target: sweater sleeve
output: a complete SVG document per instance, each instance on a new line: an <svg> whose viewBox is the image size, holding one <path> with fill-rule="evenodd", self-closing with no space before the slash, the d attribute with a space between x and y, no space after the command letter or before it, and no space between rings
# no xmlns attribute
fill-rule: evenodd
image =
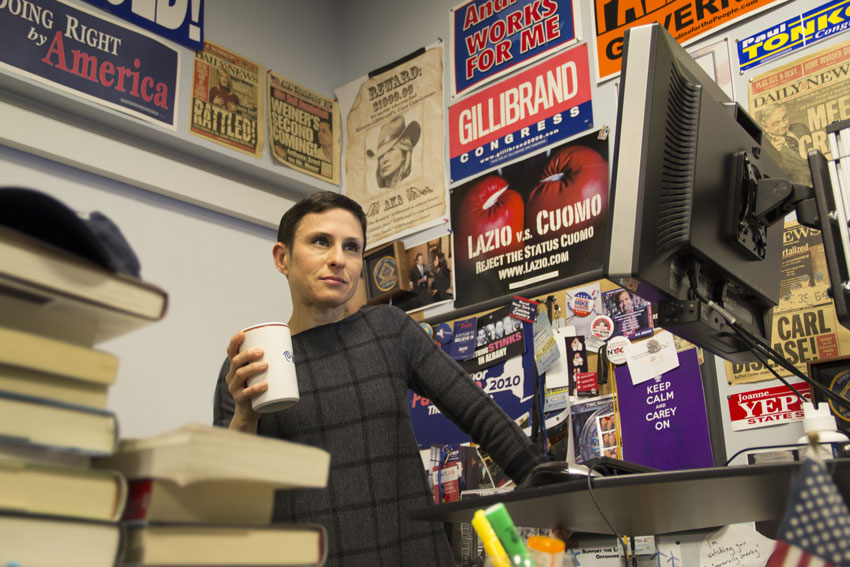
<svg viewBox="0 0 850 567"><path fill-rule="evenodd" d="M228 390L225 378L230 368L229 357L225 357L219 375L215 388L213 410L213 425L223 427L228 427L233 415L235 411L235 403L232 396Z"/></svg>
<svg viewBox="0 0 850 567"><path fill-rule="evenodd" d="M396 320L401 351L407 354L410 380L409 387L418 394L429 399L449 419L484 449L506 473L511 478L519 485L533 466L546 460L531 441L506 413L477 385L461 366L436 345L419 327L416 323L399 309Z"/></svg>

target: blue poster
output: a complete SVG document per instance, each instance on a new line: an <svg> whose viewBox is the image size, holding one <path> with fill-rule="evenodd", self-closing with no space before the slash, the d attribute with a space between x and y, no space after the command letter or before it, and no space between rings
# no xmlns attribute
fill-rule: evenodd
<svg viewBox="0 0 850 567"><path fill-rule="evenodd" d="M529 426L536 376L534 358L531 348L526 353L503 361L471 374L472 379L513 419L522 427ZM432 445L455 444L471 441L469 435L464 433L438 410L429 400L409 392L409 400L410 416L419 449L425 449ZM525 341L531 341L531 325L524 325Z"/></svg>
<svg viewBox="0 0 850 567"><path fill-rule="evenodd" d="M203 50L204 46L203 40L204 0L86 0L87 2L107 11L122 19L130 22L168 39L196 50Z"/></svg>
<svg viewBox="0 0 850 567"><path fill-rule="evenodd" d="M741 71L747 70L779 57L809 46L819 41L850 29L850 0L832 0L821 5L738 41L737 45L739 64Z"/></svg>
<svg viewBox="0 0 850 567"><path fill-rule="evenodd" d="M576 41L575 25L572 1L542 0L514 0L510 2L495 2L491 0L470 0L453 8L450 15L452 42L451 64L452 96L461 95L495 78L514 71Z"/></svg>
<svg viewBox="0 0 850 567"><path fill-rule="evenodd" d="M56 0L29 0L25 2L0 3L5 8L0 11L0 66L7 69L149 122L176 129L177 80L179 73L179 56L177 51L143 32L137 32Z"/></svg>

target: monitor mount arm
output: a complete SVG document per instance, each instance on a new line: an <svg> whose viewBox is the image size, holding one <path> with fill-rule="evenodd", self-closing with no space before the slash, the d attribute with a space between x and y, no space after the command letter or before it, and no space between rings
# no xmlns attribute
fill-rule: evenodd
<svg viewBox="0 0 850 567"><path fill-rule="evenodd" d="M814 192L812 187L792 183L786 179L765 177L749 160L746 152L738 152L732 155L733 162L732 181L733 195L729 229L732 237L746 255L756 260L764 259L766 251L766 233L768 227L783 220L790 212L795 211L799 224L816 229L820 227Z"/></svg>

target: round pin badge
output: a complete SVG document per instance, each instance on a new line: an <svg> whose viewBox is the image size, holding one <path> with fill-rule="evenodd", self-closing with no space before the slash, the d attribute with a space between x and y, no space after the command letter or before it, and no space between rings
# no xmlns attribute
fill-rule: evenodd
<svg viewBox="0 0 850 567"><path fill-rule="evenodd" d="M586 292L581 291L575 294L570 301L570 307L575 315L579 317L585 317L593 313L594 303L592 296Z"/></svg>
<svg viewBox="0 0 850 567"><path fill-rule="evenodd" d="M420 328L422 328L425 333L430 337L433 337L433 329L430 324L422 322L423 323L419 323Z"/></svg>
<svg viewBox="0 0 850 567"><path fill-rule="evenodd" d="M452 328L449 324L445 323L440 323L434 331L434 335L441 344L446 344L451 341L453 333Z"/></svg>
<svg viewBox="0 0 850 567"><path fill-rule="evenodd" d="M372 271L372 279L375 286L382 293L390 291L395 288L398 281L398 268L395 259L390 255L379 260L375 265Z"/></svg>
<svg viewBox="0 0 850 567"><path fill-rule="evenodd" d="M612 319L605 315L598 315L591 323L591 332L593 336L606 342L612 335L614 330L614 323Z"/></svg>
<svg viewBox="0 0 850 567"><path fill-rule="evenodd" d="M608 360L614 364L622 364L626 362L627 358L627 350L631 344L628 338L621 336L611 337L606 346Z"/></svg>

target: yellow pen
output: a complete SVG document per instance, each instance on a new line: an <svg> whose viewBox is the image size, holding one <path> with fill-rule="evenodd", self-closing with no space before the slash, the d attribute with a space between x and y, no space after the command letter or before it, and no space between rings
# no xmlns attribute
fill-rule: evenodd
<svg viewBox="0 0 850 567"><path fill-rule="evenodd" d="M471 523L482 542L484 549L491 561L493 567L511 567L511 562L504 548L485 515L483 510L477 510L475 513Z"/></svg>

